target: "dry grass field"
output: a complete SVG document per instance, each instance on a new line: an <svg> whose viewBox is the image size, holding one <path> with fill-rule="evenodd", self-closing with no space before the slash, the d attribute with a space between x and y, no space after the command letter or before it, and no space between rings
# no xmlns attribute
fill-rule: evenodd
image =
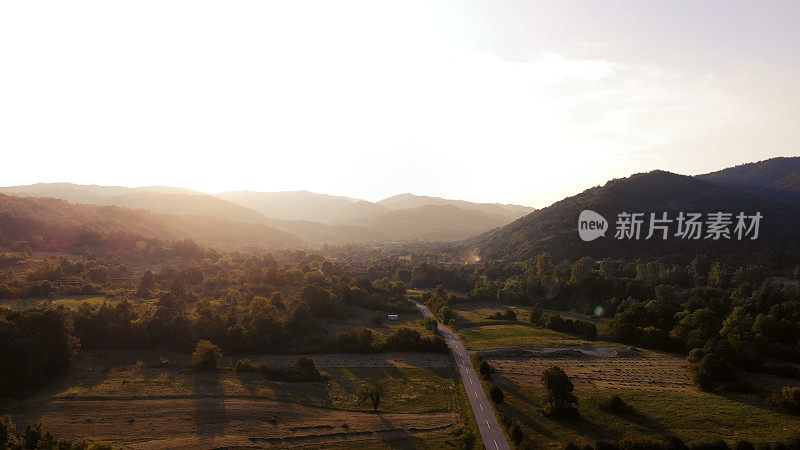
<svg viewBox="0 0 800 450"><path fill-rule="evenodd" d="M433 354L327 355L313 356L319 369L330 377L326 381L305 383L273 382L256 373L236 373L228 365L236 361L225 358L222 369L212 372L197 372L188 368L188 355L175 353L165 354L143 351L124 352L81 352L70 375L44 392L23 398L11 399L6 408L18 423L39 419L60 436L112 441L129 448L252 447L326 445L413 447L426 446L430 443L446 447L451 430L465 422L463 386L446 355ZM376 415L366 403L359 401L357 391L364 383L382 382L387 392ZM273 356L253 355L250 359L276 366L292 365L298 356Z"/></svg>
<svg viewBox="0 0 800 450"><path fill-rule="evenodd" d="M487 359L497 372L495 376L499 384L535 385L540 383L542 372L551 366L555 365L563 369L569 376L575 386L580 388L651 390L690 391L692 387L685 358L654 352L646 352L616 348L595 348L590 351L579 349L555 349L551 351L524 352L486 352Z"/></svg>

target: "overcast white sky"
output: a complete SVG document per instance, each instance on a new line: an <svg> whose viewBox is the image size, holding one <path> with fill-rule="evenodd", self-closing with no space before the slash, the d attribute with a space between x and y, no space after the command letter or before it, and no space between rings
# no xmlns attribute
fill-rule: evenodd
<svg viewBox="0 0 800 450"><path fill-rule="evenodd" d="M0 149L3 165L0 186L58 181L92 184L180 186L210 192L240 189L271 191L302 189L374 200L404 192L480 201L520 203L540 207L613 178L658 168L691 175L779 155L796 156L800 125L800 2L593 2L304 2L104 1L90 2L0 2Z"/></svg>

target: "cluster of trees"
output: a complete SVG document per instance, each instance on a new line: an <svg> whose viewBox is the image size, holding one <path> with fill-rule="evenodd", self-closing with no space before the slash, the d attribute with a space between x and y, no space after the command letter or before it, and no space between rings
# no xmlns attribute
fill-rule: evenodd
<svg viewBox="0 0 800 450"><path fill-rule="evenodd" d="M15 296L32 295L27 288L40 283L49 287L38 296L46 299L41 306L21 311L0 308L0 352L11 357L0 360L0 385L4 391L42 384L47 378L64 373L77 349L152 348L192 351L198 342L207 342L203 354L208 358L197 367L215 367L212 347L231 354L254 353L283 353L407 351L446 351L446 343L435 334L401 327L385 337L365 329L330 337L324 325L326 321L345 319L362 307L379 314L416 311L405 296L407 283L388 276L397 272L398 261L380 260L368 265L327 259L319 255L300 252L285 252L257 254L233 252L224 253L202 248L188 240L169 244L174 253L149 259L136 259L120 253L86 254L77 258L62 256L19 267L16 259L1 260L11 267L0 266L0 293L13 291ZM85 303L75 309L61 307L49 301L58 296L85 292L100 293L109 299L101 304ZM143 264L158 268L137 273L132 268Z"/></svg>
<svg viewBox="0 0 800 450"><path fill-rule="evenodd" d="M0 372L0 397L17 389L41 385L49 378L62 373L69 367L71 359L78 350L79 342L74 335L74 327L71 314L65 307L57 308L40 308L14 311L0 307Z"/></svg>
<svg viewBox="0 0 800 450"><path fill-rule="evenodd" d="M472 287L467 299L436 294L428 301L432 310L442 322L452 317L452 304L462 301L495 301L501 304L532 305L535 310L531 322L545 327L593 339L600 337L618 342L687 354L697 382L706 389L738 389L743 387L736 374L740 370L759 371L800 378L800 371L788 363L800 363L800 261L781 253L763 252L750 255L748 259L736 256L714 259L701 255L693 257L669 256L647 260L581 258L573 262L567 261L554 262L545 252L523 263L494 262L470 266ZM589 322L548 315L536 319L542 308L611 317L601 329Z"/></svg>
<svg viewBox="0 0 800 450"><path fill-rule="evenodd" d="M569 318L565 318L557 314L545 314L539 319L539 324L546 328L561 332L578 335L589 340L596 340L598 336L597 326L590 322L582 320Z"/></svg>
<svg viewBox="0 0 800 450"><path fill-rule="evenodd" d="M359 331L340 332L327 348L328 351L339 353L366 353L400 351L405 352L432 352L443 353L448 351L446 343L442 338L435 334L431 336L425 336L417 330L405 327L399 327L393 333L386 336L377 336L369 330L365 328Z"/></svg>
<svg viewBox="0 0 800 450"><path fill-rule="evenodd" d="M51 432L43 428L42 424L38 422L31 422L26 425L24 430L19 432L10 416L0 416L0 448L11 450L36 449L51 450L111 450L114 448L112 444L107 442L92 442L85 440L75 440L64 438L59 438Z"/></svg>

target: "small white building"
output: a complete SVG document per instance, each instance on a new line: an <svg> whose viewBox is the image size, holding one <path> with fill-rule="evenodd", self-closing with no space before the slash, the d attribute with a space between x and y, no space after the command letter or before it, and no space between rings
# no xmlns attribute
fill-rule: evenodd
<svg viewBox="0 0 800 450"><path fill-rule="evenodd" d="M388 314L388 320L393 321L399 320L398 319L398 315L396 314Z"/></svg>

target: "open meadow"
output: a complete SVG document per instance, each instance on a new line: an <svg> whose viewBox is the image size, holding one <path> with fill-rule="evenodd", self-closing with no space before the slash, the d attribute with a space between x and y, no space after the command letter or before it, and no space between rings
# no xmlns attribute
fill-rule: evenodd
<svg viewBox="0 0 800 450"><path fill-rule="evenodd" d="M241 373L231 370L229 358L218 371L197 371L189 369L189 355L146 351L95 352L83 353L76 361L74 369L59 383L35 396L11 401L7 407L18 424L37 419L48 424L48 429L66 437L111 440L117 445L134 448L187 448L194 447L334 445L344 442L369 448L385 445L415 447L431 442L446 446L451 432L464 423L464 391L448 356L436 354L322 355L312 357L326 380L315 382L291 382L269 381L260 373ZM377 413L357 395L361 386L376 382L386 387ZM298 355L252 355L250 360L276 368L292 366Z"/></svg>

